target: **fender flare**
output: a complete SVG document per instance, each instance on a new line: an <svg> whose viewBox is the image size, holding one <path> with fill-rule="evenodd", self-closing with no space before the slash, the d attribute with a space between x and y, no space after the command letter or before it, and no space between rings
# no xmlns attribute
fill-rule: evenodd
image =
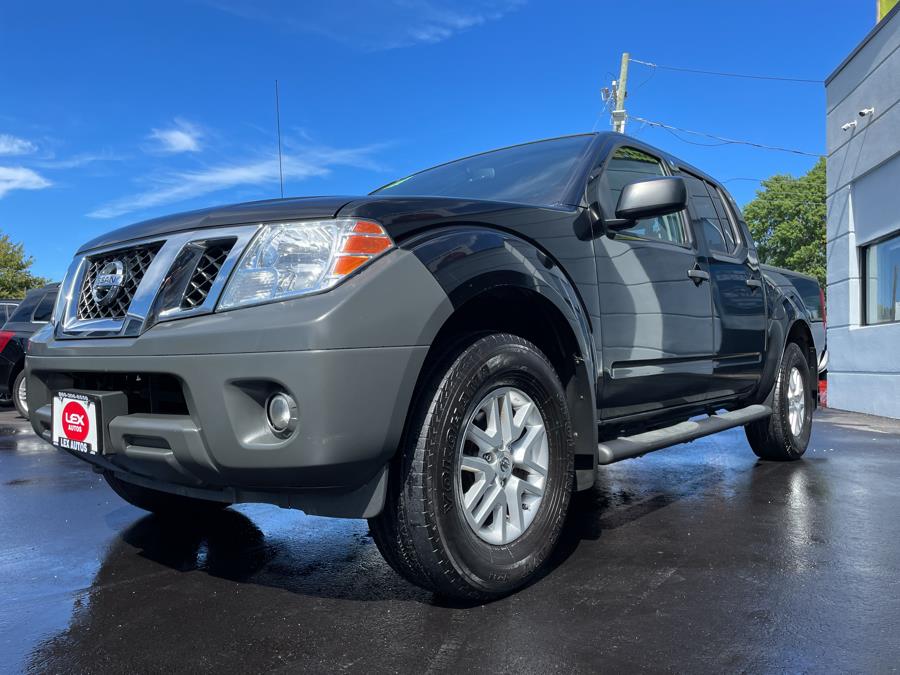
<svg viewBox="0 0 900 675"><path fill-rule="evenodd" d="M574 376L564 383L572 421L578 485L581 490L592 485L597 452L595 343L588 313L574 283L568 277L559 263L547 252L535 244L511 233L479 225L463 225L429 232L403 243L403 247L414 253L443 289L452 304L453 312L429 338L431 344L451 318L469 303L500 289L513 289L542 298L565 320L564 326L554 326L554 333L564 329L577 346L577 353L571 355L574 361Z"/></svg>
<svg viewBox="0 0 900 675"><path fill-rule="evenodd" d="M768 398L774 387L781 364L790 336L798 330L803 330L809 343L813 345L811 328L805 312L790 295L784 293L776 287L769 287L770 296L767 303L770 318L767 334L767 350L760 381L755 398L762 401ZM812 373L817 374L815 359L810 365ZM811 385L814 389L817 385L814 376ZM777 344L778 350L772 349Z"/></svg>

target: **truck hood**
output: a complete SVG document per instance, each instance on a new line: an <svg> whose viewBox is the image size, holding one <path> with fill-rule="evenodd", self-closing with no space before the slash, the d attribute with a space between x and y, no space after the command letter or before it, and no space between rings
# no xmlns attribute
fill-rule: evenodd
<svg viewBox="0 0 900 675"><path fill-rule="evenodd" d="M216 207L166 216L129 225L104 234L84 244L79 250L79 254L95 249L182 231L223 226L296 219L333 218L344 205L358 198L343 196L314 197L268 200Z"/></svg>

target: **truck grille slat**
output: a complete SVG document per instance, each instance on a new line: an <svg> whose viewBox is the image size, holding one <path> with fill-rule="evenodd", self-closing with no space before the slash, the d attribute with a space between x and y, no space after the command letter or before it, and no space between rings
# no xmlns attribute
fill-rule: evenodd
<svg viewBox="0 0 900 675"><path fill-rule="evenodd" d="M78 302L77 315L79 319L123 319L126 315L139 285L151 263L162 246L160 242L102 254L88 259L88 267L81 286ZM105 265L115 261L121 262L124 267L124 279L120 289L109 304L101 304L94 298L93 291L94 282Z"/></svg>
<svg viewBox="0 0 900 675"><path fill-rule="evenodd" d="M208 242L203 254L199 260L186 289L180 305L181 309L186 310L193 309L202 305L205 301L222 267L235 243L235 239Z"/></svg>

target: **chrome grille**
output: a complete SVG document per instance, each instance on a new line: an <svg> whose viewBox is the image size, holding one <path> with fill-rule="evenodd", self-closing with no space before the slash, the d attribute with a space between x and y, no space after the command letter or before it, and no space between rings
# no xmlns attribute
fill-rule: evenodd
<svg viewBox="0 0 900 675"><path fill-rule="evenodd" d="M112 249L91 252L75 258L69 268L61 292L64 298L71 298L61 309L56 335L64 339L136 337L160 322L214 312L216 302L241 254L260 228L258 224L226 226L168 233L163 242L158 238L138 241ZM117 283L121 284L116 291L111 290Z"/></svg>
<svg viewBox="0 0 900 675"><path fill-rule="evenodd" d="M137 289L147 269L162 246L161 242L154 243L107 253L87 259L88 265L79 294L77 313L78 318L87 320L100 319L121 319L126 316ZM94 282L105 264L120 260L124 268L124 280L121 288L109 304L102 305L95 300L92 292Z"/></svg>
<svg viewBox="0 0 900 675"><path fill-rule="evenodd" d="M180 306L182 310L189 310L201 306L206 299L215 280L235 243L235 239L231 239L207 242L205 249L196 266L184 293Z"/></svg>

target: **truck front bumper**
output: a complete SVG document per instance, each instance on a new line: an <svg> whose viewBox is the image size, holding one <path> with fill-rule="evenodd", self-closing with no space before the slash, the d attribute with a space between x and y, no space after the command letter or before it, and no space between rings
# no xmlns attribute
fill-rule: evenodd
<svg viewBox="0 0 900 675"><path fill-rule="evenodd" d="M174 374L184 393L187 414L126 413L102 421L106 439L102 455L73 454L128 480L132 475L160 483L154 487L189 494L175 486L209 490L222 495L203 495L225 501L267 501L303 508L303 492L310 497L350 493L379 480L381 470L397 448L417 375L428 347L397 347L299 352L125 357L28 357L28 395L33 427L45 440L51 440L51 400L54 391L71 389L83 374ZM298 406L298 423L295 432L287 438L278 438L267 424L265 401L276 390L292 395ZM308 498L304 509L312 512L330 510Z"/></svg>

